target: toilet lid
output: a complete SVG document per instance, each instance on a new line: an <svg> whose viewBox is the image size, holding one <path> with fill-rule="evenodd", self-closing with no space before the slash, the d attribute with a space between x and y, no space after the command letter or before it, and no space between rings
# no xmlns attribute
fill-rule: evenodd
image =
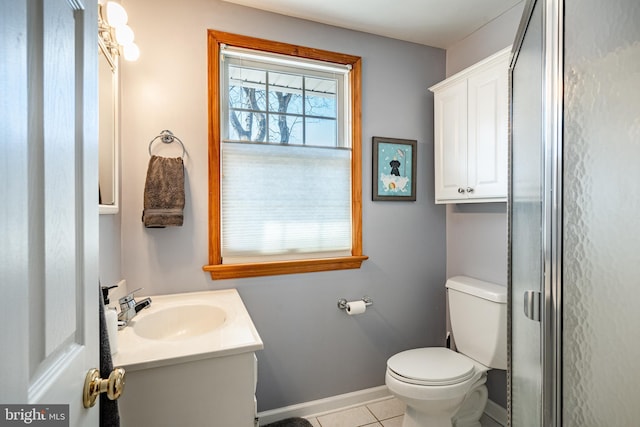
<svg viewBox="0 0 640 427"><path fill-rule="evenodd" d="M387 365L393 376L402 381L416 384L429 385L449 385L462 382L472 377L475 370L473 362L465 356L446 348L439 348L423 348L408 350L394 355L387 361Z"/></svg>

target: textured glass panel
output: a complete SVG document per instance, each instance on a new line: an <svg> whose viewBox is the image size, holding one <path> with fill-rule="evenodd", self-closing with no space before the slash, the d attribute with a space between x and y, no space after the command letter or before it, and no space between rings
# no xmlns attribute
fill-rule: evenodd
<svg viewBox="0 0 640 427"><path fill-rule="evenodd" d="M524 292L528 290L541 291L543 266L542 261L542 169L543 154L542 131L542 103L543 65L542 36L542 2L537 2L513 71L512 90L512 180L511 279L512 325L511 336L511 421L513 426L542 426L541 375L541 334L540 323L524 316Z"/></svg>
<svg viewBox="0 0 640 427"><path fill-rule="evenodd" d="M640 292L640 233L637 226L640 215L640 24L640 2L633 0L602 1L598 0L565 1L564 162L563 352L563 424L569 426L636 426L640 424L640 407L637 389L640 382L640 309L638 303Z"/></svg>

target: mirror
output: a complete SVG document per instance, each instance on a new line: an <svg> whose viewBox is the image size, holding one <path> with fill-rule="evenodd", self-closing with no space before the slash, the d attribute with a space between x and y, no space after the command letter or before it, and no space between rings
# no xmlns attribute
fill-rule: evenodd
<svg viewBox="0 0 640 427"><path fill-rule="evenodd" d="M119 160L118 99L118 54L112 55L104 41L99 37L98 73L99 89L99 198L99 214L114 214L118 213L119 180L118 176Z"/></svg>

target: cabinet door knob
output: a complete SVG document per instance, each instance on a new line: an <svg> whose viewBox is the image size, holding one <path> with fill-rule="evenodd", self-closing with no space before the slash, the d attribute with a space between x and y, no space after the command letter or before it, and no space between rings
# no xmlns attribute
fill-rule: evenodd
<svg viewBox="0 0 640 427"><path fill-rule="evenodd" d="M466 192L471 193L475 192L474 191L474 189L470 187L467 187Z"/></svg>
<svg viewBox="0 0 640 427"><path fill-rule="evenodd" d="M462 188L458 188L458 193L460 194L464 194L465 192L466 191Z"/></svg>

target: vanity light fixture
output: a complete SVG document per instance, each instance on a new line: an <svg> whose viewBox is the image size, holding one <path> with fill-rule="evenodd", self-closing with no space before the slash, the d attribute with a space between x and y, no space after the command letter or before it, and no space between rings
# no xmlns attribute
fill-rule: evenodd
<svg viewBox="0 0 640 427"><path fill-rule="evenodd" d="M99 35L101 40L113 56L122 54L125 60L134 61L138 59L140 54L140 50L134 42L134 32L128 24L128 14L122 5L114 1L98 0L99 10L98 19Z"/></svg>
<svg viewBox="0 0 640 427"><path fill-rule="evenodd" d="M118 3L114 1L106 1L106 19L109 25L116 28L126 24L128 20L128 15L126 11L123 6Z"/></svg>
<svg viewBox="0 0 640 427"><path fill-rule="evenodd" d="M115 28L115 32L116 40L120 45L125 46L129 44L133 43L134 37L134 33L130 26L126 25L121 25Z"/></svg>

